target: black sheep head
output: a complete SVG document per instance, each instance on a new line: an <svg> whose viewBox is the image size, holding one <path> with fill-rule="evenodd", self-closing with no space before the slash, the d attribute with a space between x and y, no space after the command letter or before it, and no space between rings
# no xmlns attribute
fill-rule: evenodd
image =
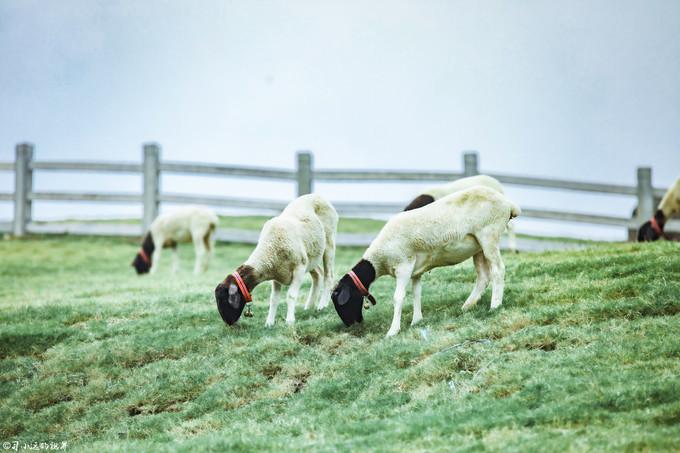
<svg viewBox="0 0 680 453"><path fill-rule="evenodd" d="M363 320L363 312L362 314L364 296L359 291L349 275L344 275L333 291L331 297L336 311L345 325L350 326L356 322L361 323Z"/></svg>
<svg viewBox="0 0 680 453"><path fill-rule="evenodd" d="M222 318L227 324L232 325L237 322L241 315L246 304L246 299L237 284L233 276L229 275L224 281L217 285L215 292L216 301L219 313Z"/></svg>

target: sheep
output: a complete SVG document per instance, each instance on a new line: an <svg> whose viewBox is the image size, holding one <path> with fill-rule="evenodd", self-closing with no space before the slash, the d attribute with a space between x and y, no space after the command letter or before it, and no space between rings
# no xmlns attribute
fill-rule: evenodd
<svg viewBox="0 0 680 453"><path fill-rule="evenodd" d="M189 206L160 215L152 222L139 250L132 263L138 274L153 273L157 271L162 249L172 247L173 253L172 272L177 272L179 268L179 259L177 251L177 243L193 241L195 256L194 273L197 274L207 269L214 247L214 233L219 221L217 216L211 209L195 206Z"/></svg>
<svg viewBox="0 0 680 453"><path fill-rule="evenodd" d="M485 175L477 175L459 179L452 182L441 185L428 188L415 198L405 207L404 211L407 211L419 208L452 193L478 185L490 188L504 195L504 190L499 181L492 177ZM513 252L517 252L516 236L513 222L509 222L507 226L509 249Z"/></svg>
<svg viewBox="0 0 680 453"><path fill-rule="evenodd" d="M644 223L639 229L637 239L639 242L650 241L655 241L664 235L664 227L666 222L671 216L680 214L680 178L678 178L672 186L666 192L658 205L657 210L650 220Z"/></svg>
<svg viewBox="0 0 680 453"><path fill-rule="evenodd" d="M251 301L250 292L259 284L265 281L272 281L269 310L265 325L270 328L274 323L282 285L288 285L286 323L291 326L295 320L295 305L304 276L308 271L312 278L312 286L304 307L307 311L313 302L318 301L316 307L320 310L326 307L329 303L335 255L335 242L338 220L337 212L331 204L316 193L299 197L290 203L280 215L267 221L263 227L256 247L247 260L216 286L215 294L218 310L223 320L230 325L234 324L239 318L246 304Z"/></svg>
<svg viewBox="0 0 680 453"><path fill-rule="evenodd" d="M366 297L375 302L369 291L370 284L382 275L390 275L396 278L393 320L387 336L393 336L399 332L402 307L405 296L407 283L411 279L414 296L414 311L411 326L422 320L421 303L421 276L433 268L456 264L472 256L477 274L476 285L462 307L466 311L478 302L490 279L492 286L491 310L498 308L502 302L504 286L504 267L499 248L500 238L509 220L520 215L520 208L497 191L484 186L475 186L446 196L418 209L402 212L390 219L365 252L362 259L338 283L332 294L332 299L337 313L347 326L363 320L362 309L362 300Z"/></svg>

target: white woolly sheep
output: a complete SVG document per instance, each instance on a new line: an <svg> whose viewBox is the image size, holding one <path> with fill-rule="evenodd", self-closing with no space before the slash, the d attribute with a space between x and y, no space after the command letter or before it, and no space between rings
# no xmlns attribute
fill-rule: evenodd
<svg viewBox="0 0 680 453"><path fill-rule="evenodd" d="M316 301L319 310L328 306L333 278L333 270L335 254L335 240L338 220L338 216L333 206L319 195L309 194L300 197L290 203L280 215L269 220L263 227L256 247L248 259L215 288L215 295L219 313L227 324L232 325L238 320L245 306L251 299L250 292L261 282L272 280L269 312L265 326L273 326L282 285L290 285L287 294L287 313L286 322L291 325L295 320L295 305L304 276L308 271L312 278L312 286L305 305L306 310Z"/></svg>
<svg viewBox="0 0 680 453"><path fill-rule="evenodd" d="M413 325L422 319L421 306L421 276L433 268L456 264L473 257L477 278L475 287L463 305L465 311L478 302L490 278L492 286L491 310L499 307L502 302L504 286L504 267L499 248L500 238L509 220L520 214L520 208L497 191L479 185L471 188L451 194L418 209L402 212L390 219L365 252L361 261L342 277L331 296L337 312L346 325L363 321L362 302L365 296L375 303L368 290L371 282L384 275L390 275L396 278L393 322L386 336L395 335L400 329L400 318L408 280L412 282L414 297Z"/></svg>
<svg viewBox="0 0 680 453"><path fill-rule="evenodd" d="M664 228L667 221L671 216L680 214L680 177L675 182L667 191L658 206L657 210L650 220L644 223L640 228L638 232L638 241L655 241L664 235Z"/></svg>
<svg viewBox="0 0 680 453"><path fill-rule="evenodd" d="M404 210L405 211L416 209L429 204L436 200L461 190L464 190L478 185L490 188L504 195L504 190L499 181L492 177L485 175L477 175L459 179L452 182L441 185L431 187L425 190L408 204ZM508 238L508 246L511 251L517 252L516 235L513 222L509 222L507 226Z"/></svg>
<svg viewBox="0 0 680 453"><path fill-rule="evenodd" d="M214 233L218 223L218 217L213 211L207 208L195 206L188 206L158 216L152 223L132 264L135 268L138 274L153 273L157 271L162 249L170 247L173 251L172 271L176 272L179 268L179 259L177 251L177 243L192 241L195 249L195 258L194 273L200 273L207 269L214 247Z"/></svg>

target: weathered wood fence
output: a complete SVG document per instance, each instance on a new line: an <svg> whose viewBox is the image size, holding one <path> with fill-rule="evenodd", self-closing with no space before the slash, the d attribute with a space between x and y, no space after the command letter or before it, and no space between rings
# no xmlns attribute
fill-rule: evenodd
<svg viewBox="0 0 680 453"><path fill-rule="evenodd" d="M32 228L32 202L37 201L87 201L143 204L142 228L146 228L158 214L160 203L202 204L218 207L245 208L277 213L287 204L281 201L165 193L160 190L160 174L218 175L228 177L257 178L295 183L298 195L310 193L316 181L365 183L390 182L446 182L479 173L478 153L474 151L463 152L463 171L407 171L346 169L342 170L318 169L313 166L313 153L302 151L297 153L296 169L289 169L168 161L161 160L160 146L155 143L143 144L142 163L126 162L96 162L40 161L34 159L34 146L29 143L17 144L15 162L0 162L0 171L13 171L15 175L15 189L13 193L0 193L0 201L14 201L14 217L11 230L15 236L22 236L29 232L41 230ZM638 206L637 218L624 215L617 217L564 211L533 209L523 206L523 217L616 226L632 230L651 216L655 206L654 198L663 196L664 189L652 187L652 168L638 167L637 172L637 186L632 186L531 177L503 174L490 174L504 184L636 197ZM33 190L33 175L34 171L74 171L143 174L142 194L86 192L37 192ZM400 203L373 203L333 202L340 215L392 214L401 211L409 200L404 200Z"/></svg>

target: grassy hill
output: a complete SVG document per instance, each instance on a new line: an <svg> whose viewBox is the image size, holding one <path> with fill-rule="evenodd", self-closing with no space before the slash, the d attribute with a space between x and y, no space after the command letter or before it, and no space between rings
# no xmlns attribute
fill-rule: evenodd
<svg viewBox="0 0 680 453"><path fill-rule="evenodd" d="M191 276L192 248L182 247L183 273L169 275L169 255L165 255L160 275L137 277L129 265L138 244L125 239L45 237L0 242L0 438L4 441L68 441L69 450L328 450L493 450L512 451L677 449L680 439L680 246L674 243L601 245L584 251L507 255L506 296L501 310L489 313L489 291L475 309L464 314L459 310L475 279L471 263L434 271L423 279L423 324L410 329L411 306L408 298L399 336L384 339L391 320L393 280L384 277L373 286L379 304L365 314L365 324L345 329L333 309L305 312L298 305L296 326L287 328L283 303L274 329L264 328L269 285L255 289L255 318L244 318L234 327L225 326L216 311L213 287L250 253L251 246L221 245L209 273L198 277ZM346 248L338 250L337 273L343 273L359 258L363 250Z"/></svg>

